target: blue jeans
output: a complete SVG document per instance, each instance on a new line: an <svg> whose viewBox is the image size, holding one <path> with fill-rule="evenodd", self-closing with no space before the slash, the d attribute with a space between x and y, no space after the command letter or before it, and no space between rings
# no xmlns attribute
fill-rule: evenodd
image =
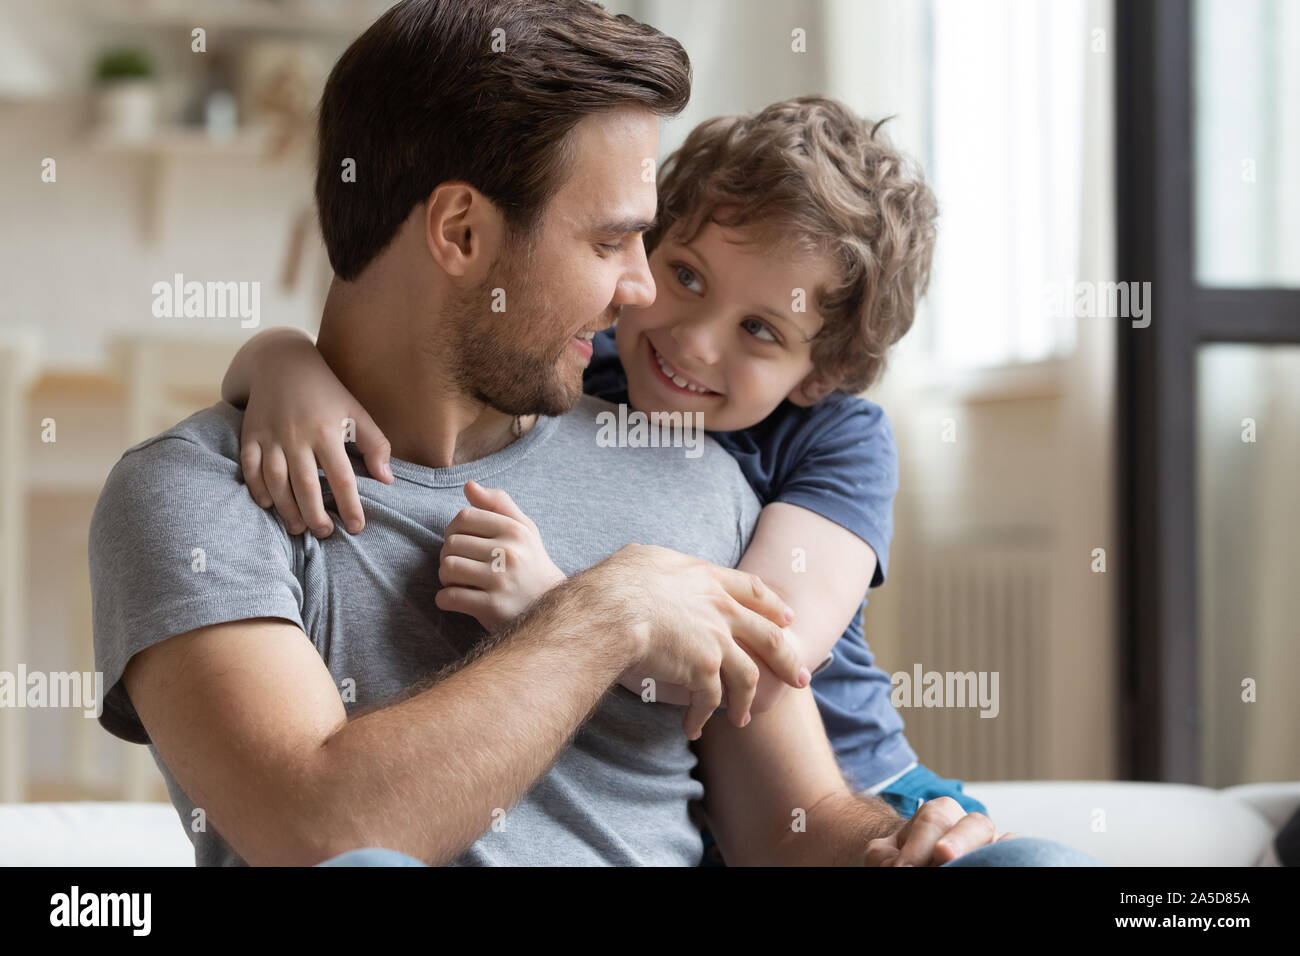
<svg viewBox="0 0 1300 956"><path fill-rule="evenodd" d="M378 867L382 866L423 867L428 865L417 859L398 851L381 848L371 847L346 852L319 864L319 866L346 867Z"/></svg>
<svg viewBox="0 0 1300 956"><path fill-rule="evenodd" d="M1014 837L976 849L942 866L955 867L996 866L1001 867L1050 866L1102 866L1100 862L1085 854L1053 841L1034 837ZM380 848L366 848L347 852L318 865L340 867L376 867L385 866L418 867L427 866L422 862L401 852Z"/></svg>
<svg viewBox="0 0 1300 956"><path fill-rule="evenodd" d="M948 867L1100 867L1105 865L1089 855L1054 841L1042 838L1016 836L977 848L941 866Z"/></svg>

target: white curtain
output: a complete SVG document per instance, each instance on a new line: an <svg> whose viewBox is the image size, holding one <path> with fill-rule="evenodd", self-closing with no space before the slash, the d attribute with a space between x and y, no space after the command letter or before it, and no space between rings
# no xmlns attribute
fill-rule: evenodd
<svg viewBox="0 0 1300 956"><path fill-rule="evenodd" d="M1052 309L1053 291L1071 289L1078 270L1083 213L1084 104L1087 56L1110 56L1092 52L1093 45L1109 46L1110 37L1090 31L1085 0L981 0L934 0L930 5L931 172L942 209L932 291L922 337L933 360L942 367L975 367L1041 360L1068 354L1074 346L1075 323L1068 310Z"/></svg>

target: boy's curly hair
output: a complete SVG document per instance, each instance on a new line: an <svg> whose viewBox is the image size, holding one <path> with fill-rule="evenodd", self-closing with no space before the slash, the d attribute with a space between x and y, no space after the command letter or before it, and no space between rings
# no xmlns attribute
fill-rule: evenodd
<svg viewBox="0 0 1300 956"><path fill-rule="evenodd" d="M812 359L819 376L842 392L855 394L874 384L883 369L887 350L911 328L917 302L927 288L936 233L937 204L918 167L892 146L877 124L861 119L835 99L811 94L776 103L753 115L719 117L699 124L663 163L658 180L659 210L655 226L644 238L649 252L667 235L684 244L693 240L708 221L739 230L767 251L831 256L837 267L833 286L817 291L816 306L826 321L813 340Z"/></svg>

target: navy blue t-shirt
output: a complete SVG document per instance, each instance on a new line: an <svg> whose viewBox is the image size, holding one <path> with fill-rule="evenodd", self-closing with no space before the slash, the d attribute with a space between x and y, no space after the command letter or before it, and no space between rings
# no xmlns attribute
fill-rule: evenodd
<svg viewBox="0 0 1300 956"><path fill-rule="evenodd" d="M833 521L862 538L878 556L871 588L885 581L892 530L892 503L898 487L897 453L891 426L882 408L866 399L835 393L807 409L784 400L766 419L747 429L708 433L734 457L762 504L780 501L804 507ZM903 720L890 701L890 676L876 666L862 631L861 609L834 647L832 663L814 677L811 686L840 766L856 789L866 790L906 769L918 759L903 735ZM627 380L617 354L613 327L594 336L592 357L584 375L584 391L614 403L628 404Z"/></svg>

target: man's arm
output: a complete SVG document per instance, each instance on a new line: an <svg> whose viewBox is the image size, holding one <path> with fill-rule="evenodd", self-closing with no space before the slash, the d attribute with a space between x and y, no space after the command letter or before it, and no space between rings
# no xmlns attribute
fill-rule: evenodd
<svg viewBox="0 0 1300 956"><path fill-rule="evenodd" d="M703 723L716 707L725 683L752 691L757 672L738 642L755 649L793 683L801 665L775 620L784 620L784 605L758 578L659 548L631 545L544 594L489 647L434 684L348 720L330 673L299 627L277 619L243 620L194 630L164 640L134 655L123 673L125 688L147 733L177 782L242 858L255 864L308 864L365 846L384 846L437 865L452 861L492 824L494 810L506 810L546 771L619 674L635 663L651 675L691 687Z"/></svg>
<svg viewBox="0 0 1300 956"><path fill-rule="evenodd" d="M696 746L705 790L705 812L726 861L733 865L912 865L940 865L999 838L992 821L983 813L967 813L949 796L927 802L906 822L878 797L851 793L840 772L810 689L805 688L782 694L772 708L756 716L743 731L723 721L710 721Z"/></svg>
<svg viewBox="0 0 1300 956"><path fill-rule="evenodd" d="M492 824L494 810L509 808L549 766L631 658L629 645L576 611L582 582L575 588L562 586L530 612L488 652L422 692L349 721L330 673L299 627L279 619L245 620L203 628L168 639L135 655L123 675L126 689L149 736L182 788L241 857L252 865L311 865L350 849L376 845L402 851L435 865L452 861Z"/></svg>
<svg viewBox="0 0 1300 956"><path fill-rule="evenodd" d="M810 689L805 688L782 693L767 711L755 714L750 724L741 731L721 721L710 721L696 745L705 792L704 807L711 829L729 865L863 865L870 840L887 837L905 823L886 802L874 797L858 797L849 790L838 767Z"/></svg>

